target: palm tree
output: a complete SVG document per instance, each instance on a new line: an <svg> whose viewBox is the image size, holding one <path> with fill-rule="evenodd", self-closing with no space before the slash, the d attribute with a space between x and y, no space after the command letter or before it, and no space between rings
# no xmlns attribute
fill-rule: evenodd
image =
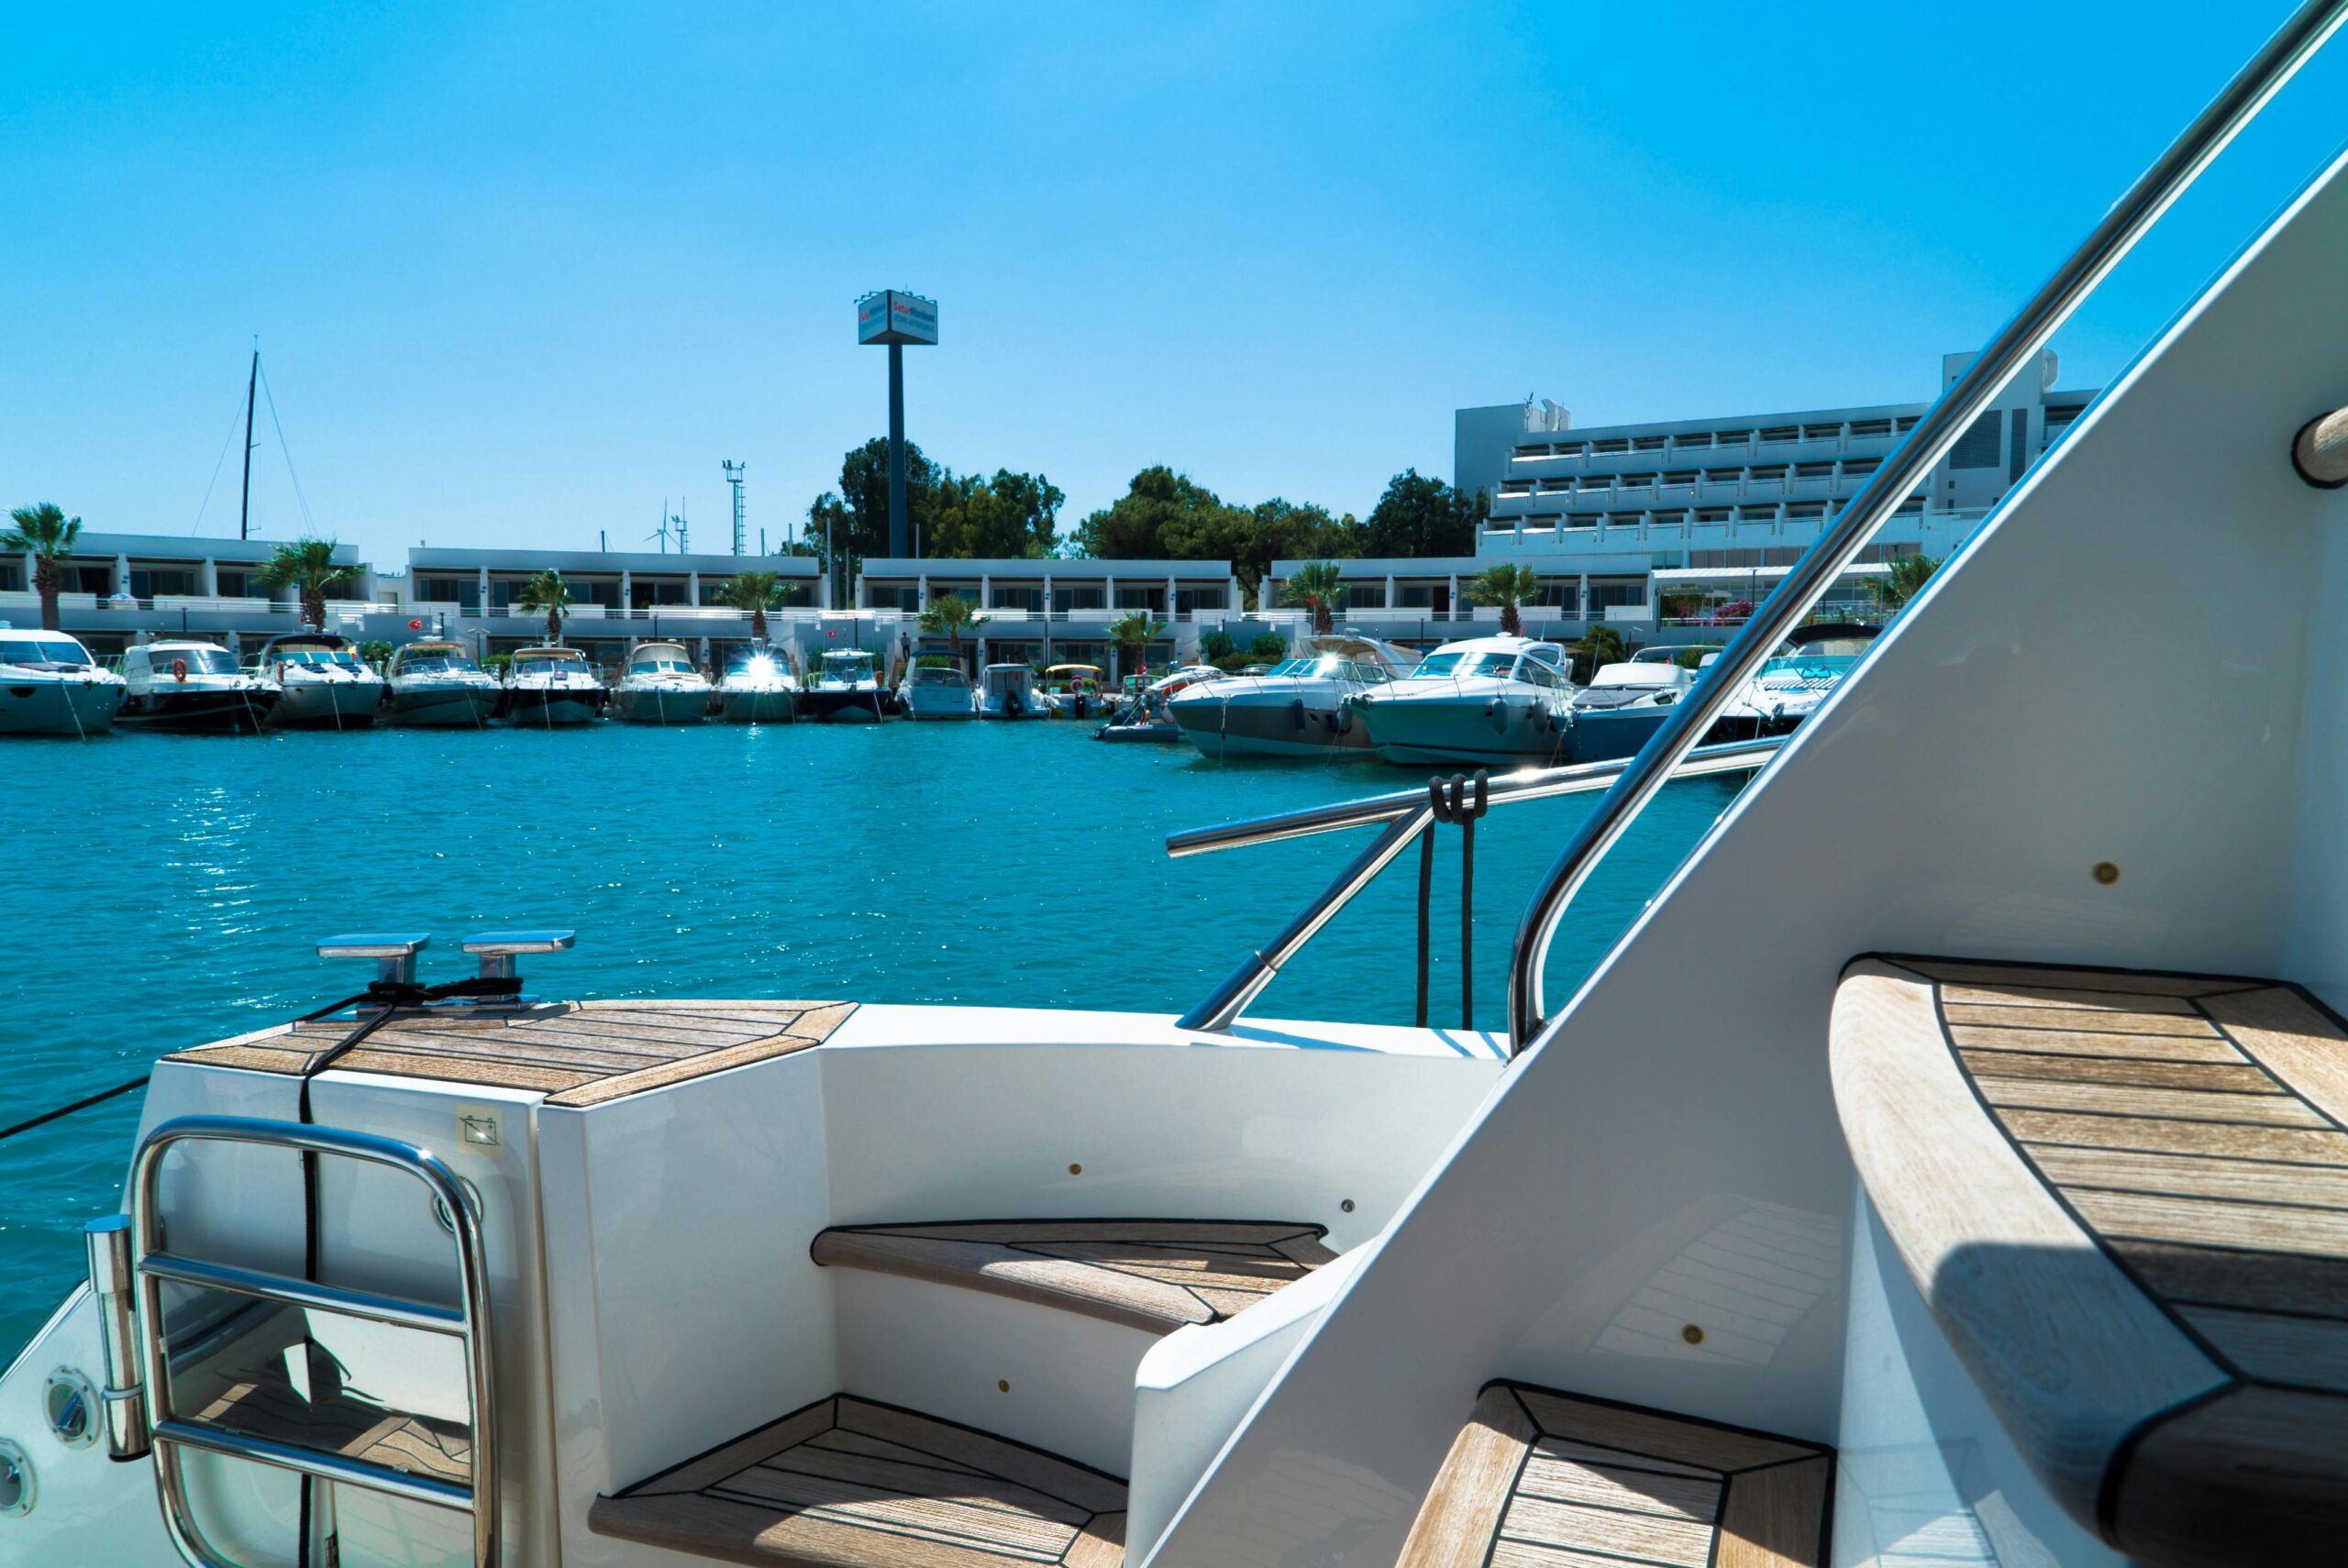
<svg viewBox="0 0 2348 1568"><path fill-rule="evenodd" d="M781 608L783 591L779 573L754 570L737 573L719 586L715 596L721 604L748 612L751 617L753 640L760 644L766 643L769 635L767 612Z"/></svg>
<svg viewBox="0 0 2348 1568"><path fill-rule="evenodd" d="M299 591L304 620L319 632L325 631L325 609L328 590L338 587L358 574L357 566L337 563L333 558L338 547L334 540L305 537L280 546L256 574L260 584L271 591L292 586Z"/></svg>
<svg viewBox="0 0 2348 1568"><path fill-rule="evenodd" d="M1164 634L1166 626L1154 621L1149 611L1145 609L1133 612L1110 624L1109 634L1115 646L1132 651L1134 663L1140 665L1138 671L1128 668L1125 673L1147 674L1146 650L1149 645Z"/></svg>
<svg viewBox="0 0 2348 1568"><path fill-rule="evenodd" d="M1324 561L1301 566L1282 584L1282 603L1312 610L1315 635L1327 635L1333 630L1333 608L1346 591L1341 570L1334 562Z"/></svg>
<svg viewBox="0 0 2348 1568"><path fill-rule="evenodd" d="M961 665L961 637L965 629L973 631L990 623L991 617L978 614L973 604L953 591L932 597L916 617L920 630L932 635L943 634L947 636L952 657L957 667Z"/></svg>
<svg viewBox="0 0 2348 1568"><path fill-rule="evenodd" d="M567 583L558 569L547 569L533 575L514 596L513 606L517 609L546 612L548 645L551 646L560 642L565 613L573 602Z"/></svg>
<svg viewBox="0 0 2348 1568"><path fill-rule="evenodd" d="M1519 564L1501 564L1486 569L1467 589L1467 597L1477 605L1500 607L1502 635L1522 635L1521 605L1537 598L1541 590L1537 575L1531 567Z"/></svg>
<svg viewBox="0 0 2348 1568"><path fill-rule="evenodd" d="M10 514L15 526L0 538L0 549L31 554L34 558L33 584L39 596L41 628L51 632L60 629L58 598L63 577L63 563L72 556L83 524L78 516L68 519L55 503L45 502L16 508Z"/></svg>
<svg viewBox="0 0 2348 1568"><path fill-rule="evenodd" d="M1899 609L1918 593L1941 564L1939 559L1918 554L1893 557L1887 563L1887 574L1869 585L1880 604L1888 609Z"/></svg>

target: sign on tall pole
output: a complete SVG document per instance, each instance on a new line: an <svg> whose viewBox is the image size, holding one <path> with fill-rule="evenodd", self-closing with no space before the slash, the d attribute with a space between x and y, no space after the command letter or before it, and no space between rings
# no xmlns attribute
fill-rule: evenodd
<svg viewBox="0 0 2348 1568"><path fill-rule="evenodd" d="M938 313L936 302L901 291L883 289L858 301L858 329L859 345L885 344L889 348L889 516L891 557L903 559L910 557L903 417L903 346L935 346L938 340Z"/></svg>

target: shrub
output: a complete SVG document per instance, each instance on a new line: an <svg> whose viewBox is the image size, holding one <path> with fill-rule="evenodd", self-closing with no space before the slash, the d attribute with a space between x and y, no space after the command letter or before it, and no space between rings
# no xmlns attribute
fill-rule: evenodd
<svg viewBox="0 0 2348 1568"><path fill-rule="evenodd" d="M1236 642L1226 631L1218 628L1202 633L1199 639L1199 652L1202 661L1222 668L1224 660L1238 653Z"/></svg>
<svg viewBox="0 0 2348 1568"><path fill-rule="evenodd" d="M1276 662L1287 657L1289 647L1286 638L1278 633L1267 632L1256 637L1247 650L1253 662Z"/></svg>

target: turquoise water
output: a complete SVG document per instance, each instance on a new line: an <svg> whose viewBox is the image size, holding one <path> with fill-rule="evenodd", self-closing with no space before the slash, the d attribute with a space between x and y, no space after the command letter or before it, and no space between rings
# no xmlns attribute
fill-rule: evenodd
<svg viewBox="0 0 2348 1568"><path fill-rule="evenodd" d="M1167 832L1412 785L1425 776L1373 763L1208 763L1188 748L1098 745L1082 723L997 724L377 733L229 738L142 735L0 746L11 781L11 934L0 955L0 1125L141 1073L156 1055L285 1019L354 990L367 966L318 962L314 939L348 929L428 929L426 979L462 975L461 935L495 925L576 928L577 950L524 966L537 990L565 997L764 996L1181 1011L1333 877L1367 834L1328 835L1172 862L1162 852ZM81 1223L116 1206L137 1113L136 1093L0 1144L0 1360L29 1338L82 1267ZM1409 855L1323 933L1251 1010L1258 1016L1411 1021L1416 856ZM1552 997L1580 977L1733 794L1733 784L1701 779L1669 790L1584 895L1554 950ZM1478 829L1477 1021L1501 1024L1508 944L1529 889L1589 800L1578 797L1505 809ZM1445 829L1435 878L1434 1022L1457 1022L1457 834Z"/></svg>

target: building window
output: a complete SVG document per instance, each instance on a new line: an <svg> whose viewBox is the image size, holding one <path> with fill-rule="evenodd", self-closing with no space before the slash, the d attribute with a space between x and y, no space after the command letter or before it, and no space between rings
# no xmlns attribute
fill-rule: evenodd
<svg viewBox="0 0 2348 1568"><path fill-rule="evenodd" d="M1164 593L1162 588L1147 588L1118 586L1115 596L1115 607L1122 610L1145 610L1154 613L1161 613L1164 607Z"/></svg>
<svg viewBox="0 0 2348 1568"><path fill-rule="evenodd" d="M1178 613L1191 613L1204 611L1222 611L1227 609L1227 586L1179 587L1176 600Z"/></svg>
<svg viewBox="0 0 2348 1568"><path fill-rule="evenodd" d="M215 570L217 591L221 597L260 597L258 588L250 581L252 574L249 570L219 568Z"/></svg>
<svg viewBox="0 0 2348 1568"><path fill-rule="evenodd" d="M104 596L114 592L114 573L111 566L82 567L68 567L63 569L64 587L67 591L92 593Z"/></svg>
<svg viewBox="0 0 2348 1568"><path fill-rule="evenodd" d="M25 591L23 568L19 560L0 561L0 592L21 592Z"/></svg>
<svg viewBox="0 0 2348 1568"><path fill-rule="evenodd" d="M193 569L134 567L130 572L130 593L134 598L150 599L160 596L194 596L196 591L196 573Z"/></svg>
<svg viewBox="0 0 2348 1568"><path fill-rule="evenodd" d="M1594 616L1600 616L1609 608L1644 606L1646 601L1645 584L1640 582L1626 583L1592 581L1589 588L1589 613Z"/></svg>
<svg viewBox="0 0 2348 1568"><path fill-rule="evenodd" d="M617 609L620 605L619 585L617 580L600 580L581 582L576 580L570 584L572 593L577 602L609 609Z"/></svg>
<svg viewBox="0 0 2348 1568"><path fill-rule="evenodd" d="M1758 439L1764 443L1777 443L1790 442L1799 438L1799 426L1763 427L1758 433Z"/></svg>
<svg viewBox="0 0 2348 1568"><path fill-rule="evenodd" d="M1993 469L1998 466L1999 453L2000 422L1995 410L1981 414L1954 446L1949 460L1951 469Z"/></svg>
<svg viewBox="0 0 2348 1568"><path fill-rule="evenodd" d="M1079 610L1099 611L1105 607L1104 591L1100 585L1073 587L1056 587L1053 593L1053 608L1056 613L1067 613Z"/></svg>
<svg viewBox="0 0 2348 1568"><path fill-rule="evenodd" d="M1649 436L1633 438L1632 450L1642 452L1659 452L1665 449L1667 437L1661 436Z"/></svg>
<svg viewBox="0 0 2348 1568"><path fill-rule="evenodd" d="M2009 483L2018 480L2028 463L2028 409L2017 408L2012 411L2010 440L2009 446Z"/></svg>
<svg viewBox="0 0 2348 1568"><path fill-rule="evenodd" d="M1887 419L1879 420L1854 421L1848 428L1853 439L1886 437L1891 433L1891 422Z"/></svg>
<svg viewBox="0 0 2348 1568"><path fill-rule="evenodd" d="M1840 441L1843 426L1839 424L1805 425L1801 432L1803 439L1810 441Z"/></svg>
<svg viewBox="0 0 2348 1568"><path fill-rule="evenodd" d="M1348 610L1371 610L1386 608L1385 584L1380 583L1354 583L1346 585L1346 606Z"/></svg>

